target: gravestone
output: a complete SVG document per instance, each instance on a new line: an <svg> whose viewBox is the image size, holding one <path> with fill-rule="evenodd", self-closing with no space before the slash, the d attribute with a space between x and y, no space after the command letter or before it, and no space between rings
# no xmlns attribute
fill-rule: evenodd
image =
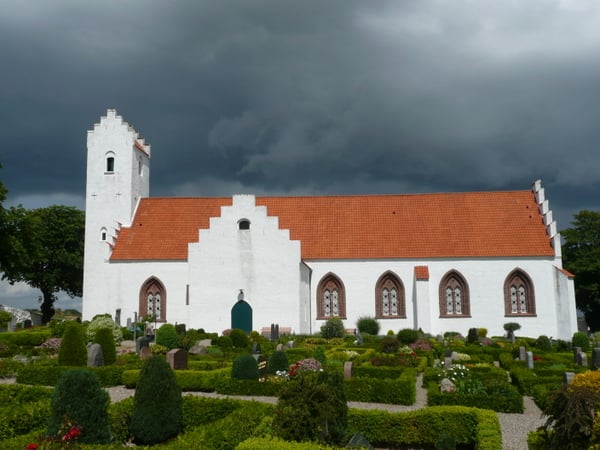
<svg viewBox="0 0 600 450"><path fill-rule="evenodd" d="M268 372L268 361L265 355L254 355L257 356L257 362L259 373L259 378L264 378L267 376Z"/></svg>
<svg viewBox="0 0 600 450"><path fill-rule="evenodd" d="M103 354L101 344L95 343L88 346L87 351L87 367L99 367L104 365Z"/></svg>
<svg viewBox="0 0 600 450"><path fill-rule="evenodd" d="M533 369L534 367L533 353L530 351L529 350L526 354L526 364L528 369Z"/></svg>
<svg viewBox="0 0 600 450"><path fill-rule="evenodd" d="M152 355L152 353L149 347L142 347L139 353L139 356L140 360L145 360L149 359Z"/></svg>
<svg viewBox="0 0 600 450"><path fill-rule="evenodd" d="M291 340L286 343L286 348L290 348L290 349L295 347L295 341Z"/></svg>
<svg viewBox="0 0 600 450"><path fill-rule="evenodd" d="M519 360L522 361L526 361L527 359L527 351L525 347L521 346L520 348L519 346Z"/></svg>
<svg viewBox="0 0 600 450"><path fill-rule="evenodd" d="M577 356L577 363L578 365L583 367L587 367L588 364L587 359L587 354L583 352L580 352Z"/></svg>
<svg viewBox="0 0 600 450"><path fill-rule="evenodd" d="M447 378L443 378L440 383L440 392L443 393L452 393L456 391L456 387L454 383L449 379Z"/></svg>
<svg viewBox="0 0 600 450"><path fill-rule="evenodd" d="M458 361L459 359L459 357L458 352L454 351L451 353L451 357L452 361Z"/></svg>
<svg viewBox="0 0 600 450"><path fill-rule="evenodd" d="M448 357L452 357L452 352L453 354L452 350L446 349L445 351L445 355L443 356Z"/></svg>
<svg viewBox="0 0 600 450"><path fill-rule="evenodd" d="M496 360L494 362L493 360L493 365L498 368L500 368L500 361Z"/></svg>
<svg viewBox="0 0 600 450"><path fill-rule="evenodd" d="M578 364L577 363L578 359L578 354L580 354L582 350L581 347L574 347L573 350L573 355L574 363Z"/></svg>
<svg viewBox="0 0 600 450"><path fill-rule="evenodd" d="M136 340L136 353L140 353L143 348L145 348L149 347L150 340L143 336L142 337L138 337Z"/></svg>
<svg viewBox="0 0 600 450"><path fill-rule="evenodd" d="M363 345L363 339L361 333L360 333L357 328L355 331L355 335L356 339L354 342L355 345Z"/></svg>
<svg viewBox="0 0 600 450"><path fill-rule="evenodd" d="M374 448L364 436L360 432L356 432L352 437L346 446L346 448L354 448L361 449L374 450Z"/></svg>
<svg viewBox="0 0 600 450"><path fill-rule="evenodd" d="M283 351L284 347L283 344L279 343L278 345L277 343L276 350L279 351Z"/></svg>
<svg viewBox="0 0 600 450"><path fill-rule="evenodd" d="M188 352L183 349L173 349L168 351L166 357L167 361L173 370L183 370L187 369L188 365Z"/></svg>
<svg viewBox="0 0 600 450"><path fill-rule="evenodd" d="M575 375L575 373L573 372L565 372L564 375L564 381L566 384L570 384L573 379Z"/></svg>
<svg viewBox="0 0 600 450"><path fill-rule="evenodd" d="M252 346L252 353L255 354L260 354L261 352L261 348L259 343L253 343Z"/></svg>
<svg viewBox="0 0 600 450"><path fill-rule="evenodd" d="M451 367L452 365L452 357L445 357L444 362L444 368L447 369Z"/></svg>
<svg viewBox="0 0 600 450"><path fill-rule="evenodd" d="M346 361L345 363L344 361L343 371L344 375L344 379L349 379L351 378L352 370L352 361Z"/></svg>
<svg viewBox="0 0 600 450"><path fill-rule="evenodd" d="M591 364L591 369L596 370L600 369L600 348L593 348L592 351Z"/></svg>
<svg viewBox="0 0 600 450"><path fill-rule="evenodd" d="M28 329L32 328L32 320L30 319L26 319L23 323L23 327L26 329Z"/></svg>
<svg viewBox="0 0 600 450"><path fill-rule="evenodd" d="M196 343L188 350L189 354L198 355L207 355L208 353L207 349L203 346L198 343Z"/></svg>

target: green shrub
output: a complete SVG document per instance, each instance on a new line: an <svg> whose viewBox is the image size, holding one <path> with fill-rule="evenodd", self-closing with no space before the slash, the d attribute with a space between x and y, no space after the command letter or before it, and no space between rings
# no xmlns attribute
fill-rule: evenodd
<svg viewBox="0 0 600 450"><path fill-rule="evenodd" d="M348 409L342 374L338 371L301 371L288 383L283 387L276 407L272 425L276 435L286 440L295 441L313 441L340 444L346 433Z"/></svg>
<svg viewBox="0 0 600 450"><path fill-rule="evenodd" d="M413 329L406 328L399 331L397 337L401 344L405 345L409 345L413 343L417 340L419 336L418 331Z"/></svg>
<svg viewBox="0 0 600 450"><path fill-rule="evenodd" d="M177 384L173 371L163 358L156 356L151 356L145 363L141 371L134 398L134 408L131 421L130 431L137 443L146 444L155 444L176 436L180 432L182 425L182 401L181 390Z"/></svg>
<svg viewBox="0 0 600 450"><path fill-rule="evenodd" d="M200 425L207 424L223 418L227 416L237 409L241 407L246 403L238 400L226 399L217 399L192 396L183 396L183 432L191 430Z"/></svg>
<svg viewBox="0 0 600 450"><path fill-rule="evenodd" d="M83 326L76 321L70 321L66 326L61 343L58 357L59 365L64 366L74 366L78 367L87 365L87 349L84 334Z"/></svg>
<svg viewBox="0 0 600 450"><path fill-rule="evenodd" d="M0 344L11 346L13 345L19 347L32 347L39 346L47 339L51 337L49 328L46 330L35 331L29 330L22 330L14 332L4 332L0 333Z"/></svg>
<svg viewBox="0 0 600 450"><path fill-rule="evenodd" d="M94 316L90 323L87 325L86 334L87 340L92 342L96 342L95 337L98 330L106 328L112 330L114 343L118 344L122 342L123 338L121 327L117 325L109 314L103 314Z"/></svg>
<svg viewBox="0 0 600 450"><path fill-rule="evenodd" d="M380 327L379 322L374 318L365 316L358 319L356 324L357 328L360 333L366 333L374 336L378 335Z"/></svg>
<svg viewBox="0 0 600 450"><path fill-rule="evenodd" d="M0 440L7 439L37 430L40 434L47 424L47 418L50 412L50 399L45 397L38 401L31 401L20 404L16 408L14 404L9 407L0 408ZM11 448L4 445L2 448Z"/></svg>
<svg viewBox="0 0 600 450"><path fill-rule="evenodd" d="M94 342L100 344L102 349L103 359L105 365L109 365L113 364L116 360L116 348L114 339L113 334L113 330L108 328L102 328L97 330Z"/></svg>
<svg viewBox="0 0 600 450"><path fill-rule="evenodd" d="M544 335L540 335L536 340L534 346L540 350L545 351L551 351L552 349L552 345L550 340L548 336Z"/></svg>
<svg viewBox="0 0 600 450"><path fill-rule="evenodd" d="M320 443L308 442L289 442L276 437L268 436L270 437L251 437L242 442L234 448L237 450L262 450L266 449L273 450L332 450L339 449L339 447L324 446Z"/></svg>
<svg viewBox="0 0 600 450"><path fill-rule="evenodd" d="M70 369L63 374L55 388L51 403L51 412L48 427L48 436L56 436L65 431L65 424L81 426L81 433L77 440L86 443L108 443L110 439L110 432L107 408L110 402L109 395L103 390L97 377L87 369Z"/></svg>
<svg viewBox="0 0 600 450"><path fill-rule="evenodd" d="M590 350L590 340L587 334L581 332L577 332L573 334L572 341L572 346L575 347L580 347L583 352L586 352Z"/></svg>
<svg viewBox="0 0 600 450"><path fill-rule="evenodd" d="M289 368L289 361L286 351L274 351L270 356L268 362L268 371L270 374L274 374L278 371L287 371Z"/></svg>
<svg viewBox="0 0 600 450"><path fill-rule="evenodd" d="M471 344L478 343L479 339L479 333L477 328L470 328L468 331L467 338L467 342Z"/></svg>
<svg viewBox="0 0 600 450"><path fill-rule="evenodd" d="M375 378L362 378L354 377L344 381L347 398L351 401L392 404L410 405L414 404L416 396L416 371L413 369L407 369L396 379L383 378L379 379Z"/></svg>
<svg viewBox="0 0 600 450"><path fill-rule="evenodd" d="M231 374L232 378L240 380L258 380L259 376L258 365L257 360L250 354L242 354L235 359L233 365Z"/></svg>
<svg viewBox="0 0 600 450"><path fill-rule="evenodd" d="M322 325L320 329L321 333L321 337L326 339L337 338L343 338L346 334L345 328L343 323L341 319L337 317L331 317Z"/></svg>
<svg viewBox="0 0 600 450"><path fill-rule="evenodd" d="M523 413L523 398L516 388L506 383L493 383L493 386L487 386L481 381L468 378L463 381L464 385L463 387L465 392L452 392L440 393L437 383L431 383L428 388L427 393L427 404L431 406L442 405L457 405L490 409L497 412L512 413Z"/></svg>
<svg viewBox="0 0 600 450"><path fill-rule="evenodd" d="M179 348L181 344L181 336L177 332L175 326L171 324L165 323L157 329L156 336L156 344L166 347L169 350Z"/></svg>
<svg viewBox="0 0 600 450"><path fill-rule="evenodd" d="M392 336L385 336L381 341L381 351L384 353L389 354L393 354L397 352L400 346L400 342L399 341L396 337Z"/></svg>
<svg viewBox="0 0 600 450"><path fill-rule="evenodd" d="M248 336L244 330L238 329L232 329L229 335L231 341L234 348L250 349L251 342Z"/></svg>

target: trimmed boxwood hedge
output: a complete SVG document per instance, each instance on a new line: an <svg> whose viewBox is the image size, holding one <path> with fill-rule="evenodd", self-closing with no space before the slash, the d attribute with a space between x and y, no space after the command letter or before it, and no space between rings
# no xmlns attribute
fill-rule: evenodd
<svg viewBox="0 0 600 450"><path fill-rule="evenodd" d="M51 332L49 328L45 330L36 331L26 330L28 331L5 332L0 333L0 344L7 345L12 345L26 347L32 347L39 346L46 340L51 337Z"/></svg>
<svg viewBox="0 0 600 450"><path fill-rule="evenodd" d="M346 391L347 400L354 401L393 404L410 405L414 404L416 396L416 369L405 369L400 376L395 379L361 378L353 378L345 380L344 384Z"/></svg>
<svg viewBox="0 0 600 450"><path fill-rule="evenodd" d="M16 382L21 384L45 386L55 386L63 373L71 368L70 367L53 365L37 364L23 366L16 375ZM106 387L119 385L123 384L122 379L122 373L126 370L126 366L110 365L112 366L92 367L86 369L95 373L100 380L102 386Z"/></svg>
<svg viewBox="0 0 600 450"><path fill-rule="evenodd" d="M472 394L460 393L441 393L437 383L430 383L427 392L427 402L429 406L444 405L458 405L488 409L498 412L511 413L523 413L524 408L523 403L523 398L516 388L506 383L506 385L501 387L501 392L491 393Z"/></svg>
<svg viewBox="0 0 600 450"><path fill-rule="evenodd" d="M399 413L390 413L385 411L367 410L350 410L348 416L348 437L359 431L376 448L397 448L400 444L416 446L422 445L433 447L441 434L450 434L459 445L471 445L478 450L502 450L502 437L500 425L496 414L492 411L459 406L440 406L426 408L414 411Z"/></svg>

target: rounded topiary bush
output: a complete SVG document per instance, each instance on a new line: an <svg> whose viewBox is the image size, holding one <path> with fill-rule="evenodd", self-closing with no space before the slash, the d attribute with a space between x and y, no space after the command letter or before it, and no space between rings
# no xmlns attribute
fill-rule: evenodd
<svg viewBox="0 0 600 450"><path fill-rule="evenodd" d="M286 352L278 350L273 352L269 358L268 363L268 369L269 373L274 374L279 371L287 371L289 367L289 360Z"/></svg>
<svg viewBox="0 0 600 450"><path fill-rule="evenodd" d="M58 359L59 365L66 366L76 366L78 367L87 365L87 349L83 327L78 321L69 321L65 327L59 350Z"/></svg>
<svg viewBox="0 0 600 450"><path fill-rule="evenodd" d="M589 351L590 347L590 340L587 334L581 332L577 332L573 334L572 341L572 346L575 347L580 347L582 351L587 352L585 351Z"/></svg>
<svg viewBox="0 0 600 450"><path fill-rule="evenodd" d="M414 343L418 339L419 335L418 336L418 331L413 329L412 329L407 328L403 329L398 332L397 339L404 345L408 345Z"/></svg>
<svg viewBox="0 0 600 450"><path fill-rule="evenodd" d="M48 436L60 438L68 433L72 428L77 426L81 427L80 434L76 437L80 442L103 444L109 442L111 437L108 413L108 407L110 403L109 395L103 389L99 380L95 374L83 368L68 370L61 376L54 390L51 402L51 413L48 428Z"/></svg>
<svg viewBox="0 0 600 450"><path fill-rule="evenodd" d="M156 344L161 345L165 347L170 350L172 349L179 348L181 344L181 337L178 333L174 325L168 323L163 325L156 331Z"/></svg>
<svg viewBox="0 0 600 450"><path fill-rule="evenodd" d="M384 336L381 342L381 351L384 353L392 354L397 352L399 350L400 344L399 340L396 338L392 336Z"/></svg>
<svg viewBox="0 0 600 450"><path fill-rule="evenodd" d="M536 340L534 346L535 344L535 347L543 351L548 351L552 350L552 345L551 341L548 336L542 335L540 335Z"/></svg>
<svg viewBox="0 0 600 450"><path fill-rule="evenodd" d="M232 329L229 335L231 341L234 348L250 348L251 341L245 331L240 329Z"/></svg>
<svg viewBox="0 0 600 450"><path fill-rule="evenodd" d="M182 429L183 412L181 390L177 383L174 372L164 358L159 356L151 356L144 364L141 371L134 398L134 407L131 420L130 431L136 443L148 445L159 443L176 436Z"/></svg>
<svg viewBox="0 0 600 450"><path fill-rule="evenodd" d="M232 371L232 378L242 380L258 380L259 376L259 372L257 360L250 354L242 354L235 359L233 364Z"/></svg>
<svg viewBox="0 0 600 450"><path fill-rule="evenodd" d="M99 344L102 348L103 360L105 365L113 364L116 360L116 348L113 335L113 331L108 328L104 328L98 330L95 335L95 338L94 342Z"/></svg>
<svg viewBox="0 0 600 450"><path fill-rule="evenodd" d="M369 317L360 317L357 321L356 325L358 330L362 333L366 333L371 335L376 336L379 332L380 327L378 322L375 318Z"/></svg>
<svg viewBox="0 0 600 450"><path fill-rule="evenodd" d="M337 317L332 317L326 321L324 325L321 326L321 337L328 339L335 338L343 338L346 334L345 328L343 323L341 319Z"/></svg>

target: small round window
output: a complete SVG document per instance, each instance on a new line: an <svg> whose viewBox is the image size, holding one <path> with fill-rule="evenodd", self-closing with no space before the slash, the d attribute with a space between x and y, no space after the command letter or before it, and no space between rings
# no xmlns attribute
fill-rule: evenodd
<svg viewBox="0 0 600 450"><path fill-rule="evenodd" d="M250 228L250 221L246 219L243 219L238 222L238 229L241 230L249 230Z"/></svg>

